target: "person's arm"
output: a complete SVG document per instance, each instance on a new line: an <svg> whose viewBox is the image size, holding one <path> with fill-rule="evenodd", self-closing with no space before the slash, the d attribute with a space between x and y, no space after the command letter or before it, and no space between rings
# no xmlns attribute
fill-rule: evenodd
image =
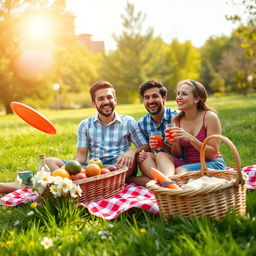
<svg viewBox="0 0 256 256"><path fill-rule="evenodd" d="M178 158L180 158L182 155L182 150L178 139L176 139L172 142L171 153Z"/></svg>
<svg viewBox="0 0 256 256"><path fill-rule="evenodd" d="M141 150L148 151L150 151L150 148L145 138L141 132L137 123L134 118L131 118L129 124L130 142L132 143L137 147L133 149L130 149L126 152L118 157L116 161L117 164L125 165L130 168L131 167L133 166L137 159L137 156Z"/></svg>
<svg viewBox="0 0 256 256"><path fill-rule="evenodd" d="M178 158L180 158L182 156L182 152L181 147L179 141L179 139L175 137L171 136L172 137L168 137L170 136L167 132L165 135L166 137L166 141L171 145L166 144L165 142L163 145L163 149L166 149L164 150L170 153Z"/></svg>
<svg viewBox="0 0 256 256"><path fill-rule="evenodd" d="M207 137L214 134L221 134L221 125L218 117L216 113L208 111L205 116L205 126L207 130ZM219 139L211 139L207 144L205 151L205 155L207 159L213 160L215 159L217 154L219 153L220 141ZM196 140L192 140L191 144L195 147L196 147L198 151L200 151L202 143L201 144L200 140L198 144L197 140L198 142L197 138Z"/></svg>
<svg viewBox="0 0 256 256"><path fill-rule="evenodd" d="M118 157L116 161L116 163L121 165L125 165L130 168L133 165L137 158L137 156L141 150L148 151L150 151L150 149L148 145L147 144L139 147L138 148L130 149L126 152Z"/></svg>
<svg viewBox="0 0 256 256"><path fill-rule="evenodd" d="M86 163L88 154L88 148L86 147L79 147L81 148L77 148L77 152L75 157L74 160L76 160L81 164Z"/></svg>
<svg viewBox="0 0 256 256"><path fill-rule="evenodd" d="M88 155L89 147L89 143L86 131L88 131L88 126L89 118L80 122L80 123L77 129L77 151L74 160L77 160L80 164L86 163Z"/></svg>

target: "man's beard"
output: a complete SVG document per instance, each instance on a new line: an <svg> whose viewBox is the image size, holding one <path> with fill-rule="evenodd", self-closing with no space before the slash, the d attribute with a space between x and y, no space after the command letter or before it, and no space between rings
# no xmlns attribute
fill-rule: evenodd
<svg viewBox="0 0 256 256"><path fill-rule="evenodd" d="M157 105L155 106L157 107L155 111L151 111L147 105L146 107L147 111L152 115L156 115L160 113L161 112L163 108L161 104L157 104L157 103L153 105Z"/></svg>
<svg viewBox="0 0 256 256"><path fill-rule="evenodd" d="M102 115L106 117L107 117L111 116L114 111L115 107L113 104L107 104L103 105L99 106L101 107L96 107L98 112ZM100 108L103 108L105 106L107 106L105 105L110 106L111 110L110 112L106 113Z"/></svg>

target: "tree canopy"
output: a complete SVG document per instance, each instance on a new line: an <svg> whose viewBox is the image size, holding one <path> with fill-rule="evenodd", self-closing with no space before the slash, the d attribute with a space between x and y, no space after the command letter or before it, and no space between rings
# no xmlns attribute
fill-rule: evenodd
<svg viewBox="0 0 256 256"><path fill-rule="evenodd" d="M90 51L81 46L74 33L74 16L65 9L65 1L61 0L53 1L41 1L23 0L12 1L6 0L1 2L0 7L0 48L1 52L0 57L0 100L6 108L7 113L11 113L10 104L11 101L20 101L28 97L41 98L45 98L53 93L52 87L54 83L60 83L62 91L80 91L82 86L90 84L94 80L95 74L95 68L93 67L94 57Z"/></svg>

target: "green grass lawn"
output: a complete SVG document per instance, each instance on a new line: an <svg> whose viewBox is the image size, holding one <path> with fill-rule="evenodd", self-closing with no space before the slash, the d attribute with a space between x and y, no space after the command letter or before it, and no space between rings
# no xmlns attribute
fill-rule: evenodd
<svg viewBox="0 0 256 256"><path fill-rule="evenodd" d="M159 217L138 209L133 209L122 214L113 221L105 221L91 215L83 209L74 208L62 201L55 204L39 208L33 216L26 215L31 209L29 205L22 205L14 208L0 207L0 255L153 255L256 255L256 200L254 191L247 191L247 215L243 217L229 214L221 221L203 218L191 220L185 220L179 217L171 218L166 223ZM57 129L57 135L45 134L31 127L16 115L0 116L0 181L13 181L20 170L36 170L39 154L44 153L48 156L55 156L62 159L73 159L76 149L76 128L81 120L95 113L94 109L52 111L46 110L39 110L54 123ZM232 140L239 152L242 166L256 164L256 96L252 95L246 98L239 96L234 96L214 98L209 98L208 104L217 110L222 124L223 134ZM147 112L141 103L136 105L119 105L116 110L121 114L128 114L133 116L137 119ZM227 145L222 145L221 150L228 165L234 167L232 155ZM46 250L40 243L45 236L53 239L53 246ZM175 109L177 104L173 101L166 104Z"/></svg>

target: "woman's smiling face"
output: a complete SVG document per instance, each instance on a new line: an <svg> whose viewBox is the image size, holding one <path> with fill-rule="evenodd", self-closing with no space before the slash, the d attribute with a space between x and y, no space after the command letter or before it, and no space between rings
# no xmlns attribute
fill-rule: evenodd
<svg viewBox="0 0 256 256"><path fill-rule="evenodd" d="M198 99L194 97L193 92L193 87L190 85L186 83L184 83L180 85L177 91L176 99L177 105L179 110L182 110L190 108L197 104L198 100Z"/></svg>

